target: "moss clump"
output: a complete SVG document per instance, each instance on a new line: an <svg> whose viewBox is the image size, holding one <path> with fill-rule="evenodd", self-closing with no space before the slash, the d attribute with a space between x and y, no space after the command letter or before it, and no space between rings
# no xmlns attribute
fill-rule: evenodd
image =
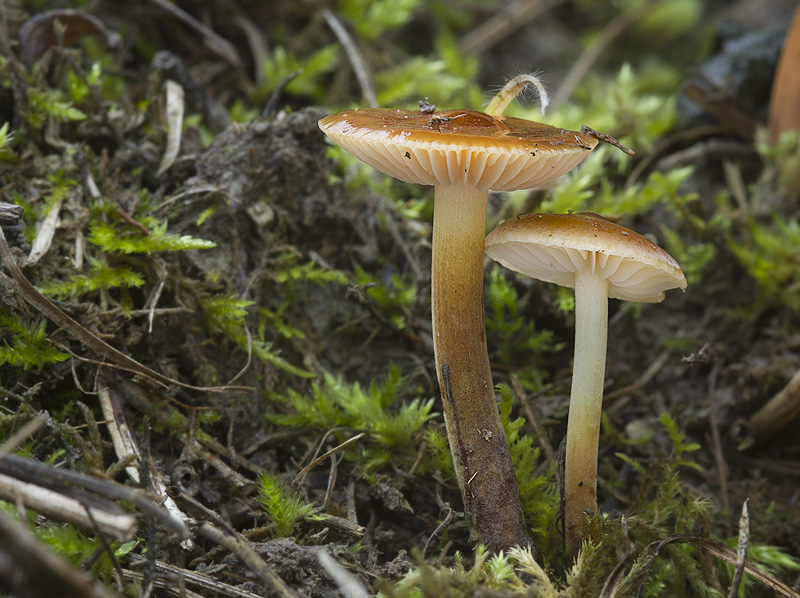
<svg viewBox="0 0 800 598"><path fill-rule="evenodd" d="M275 476L265 472L259 479L258 494L258 501L268 514L272 524L271 535L275 538L292 536L297 523L303 520L315 519L320 520L324 519L324 515L317 514L319 510L315 505L304 502L300 494L290 489Z"/></svg>
<svg viewBox="0 0 800 598"><path fill-rule="evenodd" d="M423 428L427 421L435 415L432 411L434 400L417 398L405 403L399 403L407 382L396 365L390 364L388 373L381 379L373 381L367 389L356 383L348 383L342 378L325 372L322 381L313 383L309 395L289 389L286 395L271 395L271 399L291 407L291 412L268 415L269 420L281 426L327 431L333 428L341 428L353 432L363 432L369 435L375 445L363 449L357 459L366 471L382 466L399 457L407 461L407 467L419 451L418 443L423 434Z"/></svg>

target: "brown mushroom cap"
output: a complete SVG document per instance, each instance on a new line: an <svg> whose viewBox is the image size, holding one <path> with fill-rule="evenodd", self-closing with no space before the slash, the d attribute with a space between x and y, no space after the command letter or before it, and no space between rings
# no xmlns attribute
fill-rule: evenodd
<svg viewBox="0 0 800 598"><path fill-rule="evenodd" d="M417 111L365 109L344 112L328 116L319 122L320 129L344 149L378 170L403 181L426 185L470 185L480 190L508 191L542 186L574 168L598 143L597 139L588 135L516 118L500 116L496 117L470 110L455 110L424 114Z"/></svg>
<svg viewBox="0 0 800 598"><path fill-rule="evenodd" d="M673 288L686 289L686 280L678 264L668 253L638 233L611 222L595 214L584 213L580 214L529 214L506 221L493 230L485 240L486 253L504 266L533 278L574 288L577 273L591 271L608 281L608 294L610 298L644 302L660 302L664 297L664 291Z"/></svg>

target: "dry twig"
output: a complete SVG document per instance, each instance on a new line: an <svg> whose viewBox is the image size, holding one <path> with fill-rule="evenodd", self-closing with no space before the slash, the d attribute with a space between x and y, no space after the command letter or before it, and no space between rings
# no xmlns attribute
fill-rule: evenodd
<svg viewBox="0 0 800 598"><path fill-rule="evenodd" d="M150 1L171 14L195 30L203 36L203 40L207 47L234 67L241 68L241 60L235 46L208 27L180 8L175 4L166 0L152 0Z"/></svg>
<svg viewBox="0 0 800 598"><path fill-rule="evenodd" d="M326 22L336 36L343 47L361 88L363 95L370 107L376 108L378 104L374 89L365 63L354 42L346 29L330 9L322 9L322 14Z"/></svg>
<svg viewBox="0 0 800 598"><path fill-rule="evenodd" d="M660 0L655 2L644 2L624 12L613 19L604 27L582 54L573 64L554 97L553 103L557 105L568 100L575 88L585 77L605 49L627 29L639 21L652 10L666 1Z"/></svg>
<svg viewBox="0 0 800 598"><path fill-rule="evenodd" d="M27 508L53 520L72 524L90 532L98 532L123 541L131 540L136 530L135 516L114 509L108 504L101 509L40 486L22 481L8 475L0 474L0 499L13 504L22 504Z"/></svg>
<svg viewBox="0 0 800 598"><path fill-rule="evenodd" d="M504 7L490 18L485 20L477 27L464 36L458 45L463 54L476 54L484 52L500 41L506 38L521 27L527 24L544 12L562 3L564 0L518 0Z"/></svg>
<svg viewBox="0 0 800 598"><path fill-rule="evenodd" d="M195 587L200 590L213 592L226 598L259 598L259 595L220 581L198 572L182 568L157 560L154 564L156 574L165 581L163 585L164 589L175 588L175 580L182 580L183 584ZM148 560L140 555L131 553L132 568L144 565ZM126 569L125 576L131 579L141 579L142 575ZM183 594L178 591L175 595L179 598L183 598ZM156 586L160 587L157 580Z"/></svg>
<svg viewBox="0 0 800 598"><path fill-rule="evenodd" d="M103 500L120 500L129 502L181 538L188 538L188 531L182 522L169 515L156 501L154 497L139 490L108 480L103 480L82 473L61 468L52 467L14 455L5 455L0 458L0 473L16 479L61 493L67 493L74 498L99 508L105 504Z"/></svg>
<svg viewBox="0 0 800 598"><path fill-rule="evenodd" d="M712 442L712 449L714 457L718 481L720 488L720 498L724 513L730 513L730 506L727 477L728 473L728 468L723 454L722 443L720 433L719 406L717 401L716 384L721 366L722 361L716 361L712 367L708 377L708 388L709 414ZM726 518L726 523L729 523Z"/></svg>

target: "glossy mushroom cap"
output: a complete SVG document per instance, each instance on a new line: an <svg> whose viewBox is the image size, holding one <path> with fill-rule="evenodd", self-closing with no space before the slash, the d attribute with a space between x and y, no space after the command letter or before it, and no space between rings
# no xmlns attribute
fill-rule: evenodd
<svg viewBox="0 0 800 598"><path fill-rule="evenodd" d="M344 112L328 116L319 122L320 129L344 149L364 162L389 175L407 182L433 186L470 185L480 190L509 191L543 186L570 170L580 163L598 143L597 139L588 135L520 119L500 116L496 117L470 110L452 110L426 114L416 111L365 109Z"/></svg>
<svg viewBox="0 0 800 598"><path fill-rule="evenodd" d="M676 288L686 289L686 279L676 261L662 249L641 235L594 214L529 214L506 221L488 235L485 242L486 253L504 266L533 278L574 288L577 273L590 272L608 280L608 294L610 298L653 303L663 300L665 290Z"/></svg>

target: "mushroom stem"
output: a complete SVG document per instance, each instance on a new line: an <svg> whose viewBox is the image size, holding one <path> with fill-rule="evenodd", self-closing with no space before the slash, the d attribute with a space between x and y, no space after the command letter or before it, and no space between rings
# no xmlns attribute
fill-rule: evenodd
<svg viewBox="0 0 800 598"><path fill-rule="evenodd" d="M520 505L516 476L499 416L486 345L483 303L483 249L488 192L469 186L436 186L435 192L432 261L432 327L437 374L440 387L445 421L456 473L466 511L471 517L471 529L474 539L482 542L494 551L507 550L513 546L530 544Z"/></svg>
<svg viewBox="0 0 800 598"><path fill-rule="evenodd" d="M598 449L606 359L608 308L608 280L595 275L591 271L577 274L575 281L575 343L573 373L567 431L564 480L565 508L564 518L567 550L576 555L588 530L586 514L594 514L597 509L597 471Z"/></svg>

